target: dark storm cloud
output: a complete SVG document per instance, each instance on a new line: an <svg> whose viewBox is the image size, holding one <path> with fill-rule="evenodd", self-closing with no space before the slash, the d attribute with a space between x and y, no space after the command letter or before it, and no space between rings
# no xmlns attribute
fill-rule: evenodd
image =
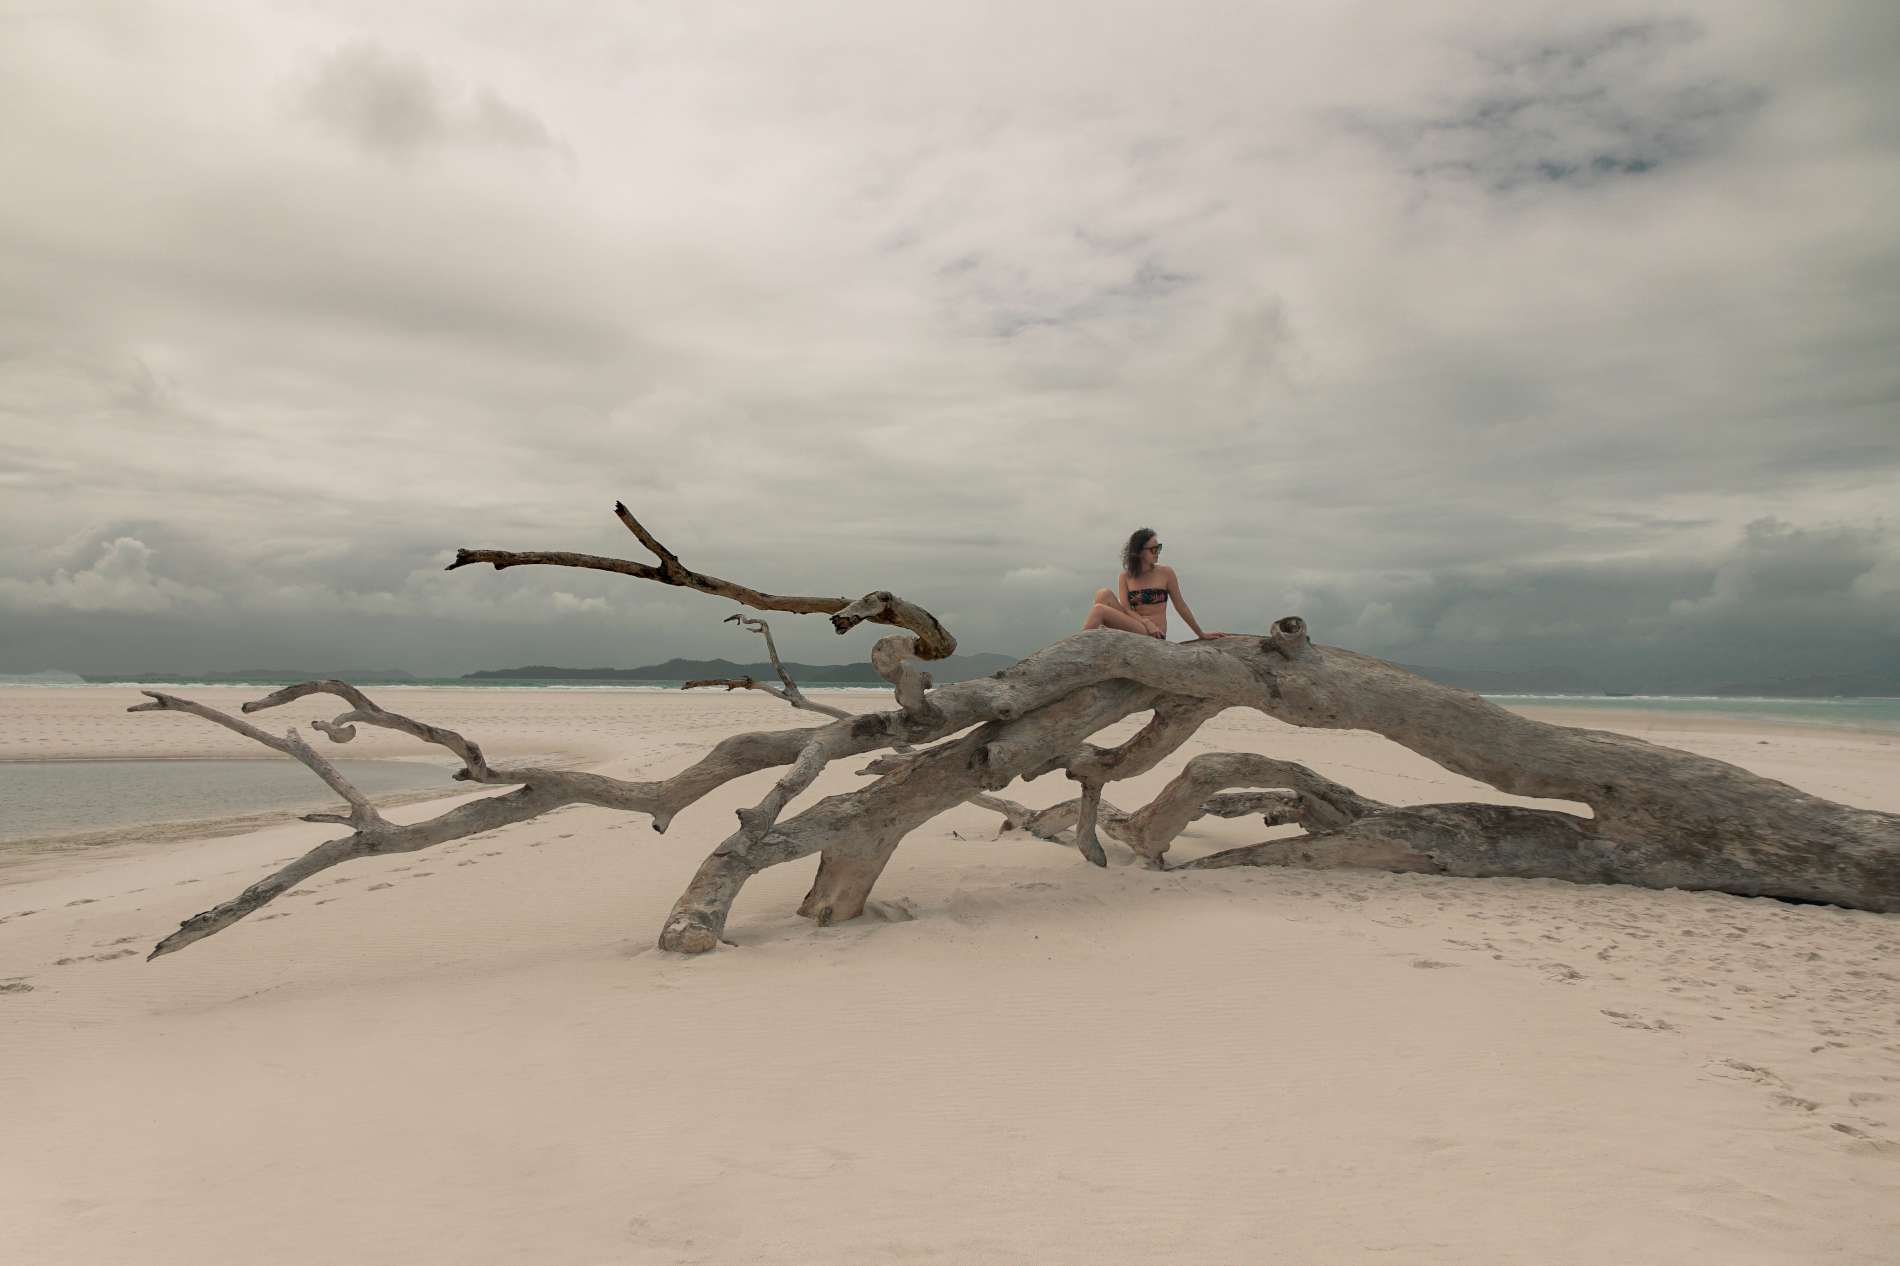
<svg viewBox="0 0 1900 1266"><path fill-rule="evenodd" d="M1620 686L1723 685L1723 679L1771 681L1778 677L1878 671L1900 675L1900 543L1890 528L1807 530L1768 519L1750 523L1733 547L1711 558L1669 561L1645 559L1568 564L1516 564L1450 567L1398 577L1363 577L1349 587L1319 587L1299 596L1345 643L1406 662L1521 669L1568 664Z"/></svg>

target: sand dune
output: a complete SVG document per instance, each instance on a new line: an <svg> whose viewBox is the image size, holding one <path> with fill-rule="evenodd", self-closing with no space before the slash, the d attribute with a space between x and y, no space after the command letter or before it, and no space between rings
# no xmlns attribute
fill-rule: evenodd
<svg viewBox="0 0 1900 1266"><path fill-rule="evenodd" d="M791 915L812 864L769 870L746 889L729 930L738 946L690 961L649 948L673 896L770 775L724 788L656 837L642 818L578 809L420 854L338 867L224 934L150 965L141 955L161 934L326 835L296 822L227 838L57 855L0 873L0 1070L9 1112L0 1140L0 1222L13 1260L37 1262L927 1262L1890 1263L1900 1236L1900 918L1705 894L1293 870L1148 873L1113 846L1106 873L965 806L905 843L864 920L823 930ZM492 752L558 750L625 772L676 769L723 732L805 722L760 697L468 691L389 701L475 732ZM1900 811L1895 742L1886 736L1616 717L1613 726L1695 749L1852 803ZM1481 789L1371 735L1299 731L1230 711L1162 770L1113 795L1134 806L1197 751L1241 748L1297 758L1376 797L1413 801L1477 795ZM123 717L109 691L35 691L34 720L0 710L0 756L41 749L38 728L82 754L175 755L223 740L184 718ZM1191 855L1261 838L1256 822L1197 822L1176 850ZM828 771L809 797L855 785L850 768ZM1067 788L1039 781L1013 795L1046 804Z"/></svg>

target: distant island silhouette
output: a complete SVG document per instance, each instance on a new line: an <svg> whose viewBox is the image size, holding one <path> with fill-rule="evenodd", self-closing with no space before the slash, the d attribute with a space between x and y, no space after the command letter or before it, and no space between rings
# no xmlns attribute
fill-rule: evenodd
<svg viewBox="0 0 1900 1266"><path fill-rule="evenodd" d="M576 668L541 665L463 673L462 681L681 681L694 679L751 677L773 683L778 677L769 661L743 663L722 659L691 659L675 658L660 664L633 668ZM1017 662L1015 657L991 653L956 655L927 665L932 680L940 684L990 675ZM802 685L815 682L878 685L885 684L868 662L821 665L785 662L785 670Z"/></svg>

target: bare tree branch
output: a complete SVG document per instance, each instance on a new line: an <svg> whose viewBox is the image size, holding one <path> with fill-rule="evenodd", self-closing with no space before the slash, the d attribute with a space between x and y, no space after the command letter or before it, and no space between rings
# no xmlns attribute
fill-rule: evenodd
<svg viewBox="0 0 1900 1266"><path fill-rule="evenodd" d="M1249 753L1209 753L1194 757L1151 803L1132 815L1128 826L1131 848L1148 863L1159 865L1170 843L1190 821L1203 814L1210 793L1221 788L1252 785L1291 789L1299 799L1299 821L1314 829L1334 828L1387 806L1363 797L1301 765Z"/></svg>
<svg viewBox="0 0 1900 1266"><path fill-rule="evenodd" d="M454 731L428 724L382 709L357 688L341 681L332 679L299 683L285 687L261 699L244 703L240 709L247 714L279 706L313 694L331 694L343 698L353 706L330 722L315 721L312 725L336 743L347 743L355 737L355 724L367 724L406 733L427 743L444 747L463 761L464 769L457 777L479 782L512 780L493 778L479 746Z"/></svg>
<svg viewBox="0 0 1900 1266"><path fill-rule="evenodd" d="M680 689L685 690L723 685L728 691L735 689L758 690L780 699L796 709L807 710L842 719L855 715L842 709L808 700L781 662L767 622L740 614L726 617L725 622L731 622L761 634L765 639L771 664L783 684L781 688L759 682L749 676L732 679L699 679L683 683Z"/></svg>
<svg viewBox="0 0 1900 1266"><path fill-rule="evenodd" d="M369 800L327 760L313 749L292 730L279 738L243 721L192 701L161 692L140 691L153 701L129 707L128 712L163 711L182 711L204 718L298 760L314 772L351 807L348 815L308 815L305 820L345 823L365 830L385 824Z"/></svg>
<svg viewBox="0 0 1900 1266"><path fill-rule="evenodd" d="M594 555L557 551L513 551L460 548L446 570L487 562L497 570L524 565L545 565L599 570L681 587L730 599L757 610L829 615L835 630L842 635L864 621L904 628L915 636L915 655L926 660L942 659L955 652L956 640L930 612L887 591L875 591L853 601L840 597L791 596L767 594L727 580L691 570L635 520L623 503L616 502L615 513L636 537L661 560L659 566Z"/></svg>
<svg viewBox="0 0 1900 1266"><path fill-rule="evenodd" d="M570 801L548 790L522 787L508 793L467 802L424 822L399 827L385 821L315 847L230 900L185 920L177 931L158 942L147 960L174 952L230 926L317 873L353 858L417 851L441 843L537 817Z"/></svg>

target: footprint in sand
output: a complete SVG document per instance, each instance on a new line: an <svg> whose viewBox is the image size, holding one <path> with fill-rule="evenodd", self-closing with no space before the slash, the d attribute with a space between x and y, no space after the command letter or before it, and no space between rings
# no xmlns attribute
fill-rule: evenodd
<svg viewBox="0 0 1900 1266"><path fill-rule="evenodd" d="M34 989L23 977L0 980L0 994L12 994L30 992Z"/></svg>
<svg viewBox="0 0 1900 1266"><path fill-rule="evenodd" d="M1716 1073L1715 1075L1733 1079L1745 1080L1761 1085L1787 1089L1787 1083L1770 1069L1735 1059L1721 1059L1718 1066L1729 1071Z"/></svg>
<svg viewBox="0 0 1900 1266"><path fill-rule="evenodd" d="M113 952L91 955L71 956L58 959L54 965L59 966L70 965L76 963L98 961L108 961L137 954L137 950L127 949L122 949Z"/></svg>
<svg viewBox="0 0 1900 1266"><path fill-rule="evenodd" d="M375 891L390 888L394 886L391 882L379 882L368 887L365 891Z"/></svg>
<svg viewBox="0 0 1900 1266"><path fill-rule="evenodd" d="M1874 1150L1883 1153L1900 1153L1900 1143L1881 1137L1848 1123L1842 1122L1831 1122L1829 1128Z"/></svg>
<svg viewBox="0 0 1900 1266"><path fill-rule="evenodd" d="M1428 959L1416 959L1410 965L1417 969L1441 969L1452 968L1458 965L1452 963Z"/></svg>
<svg viewBox="0 0 1900 1266"><path fill-rule="evenodd" d="M66 903L67 908L95 903L99 899L89 898L80 898Z"/></svg>
<svg viewBox="0 0 1900 1266"><path fill-rule="evenodd" d="M1676 1027L1664 1019L1649 1020L1634 1014L1607 1009L1600 1009L1601 1014L1610 1018L1619 1027L1648 1031L1677 1032Z"/></svg>

